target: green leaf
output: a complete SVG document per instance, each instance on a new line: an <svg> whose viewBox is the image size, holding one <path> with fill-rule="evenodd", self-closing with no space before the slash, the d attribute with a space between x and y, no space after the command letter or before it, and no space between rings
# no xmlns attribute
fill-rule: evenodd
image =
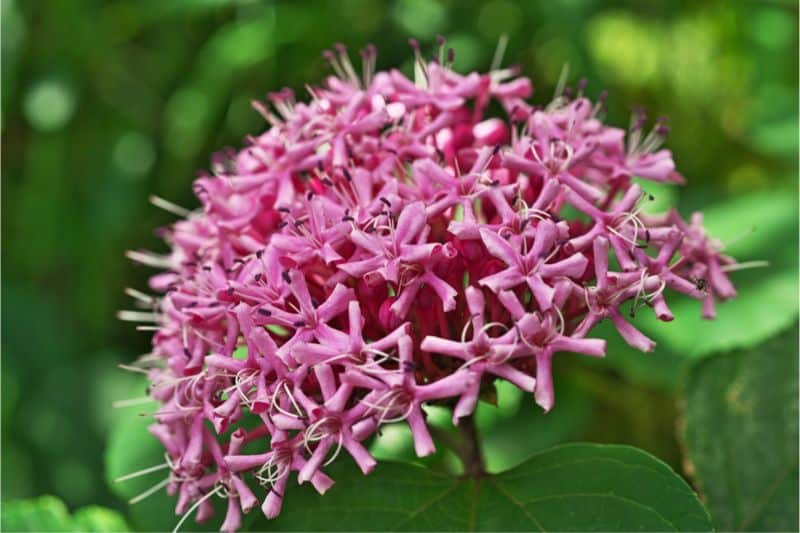
<svg viewBox="0 0 800 533"><path fill-rule="evenodd" d="M502 472L510 469L522 463L534 453L576 437L584 427L589 417L590 411L589 400L585 393L566 380L561 380L557 385L557 394L556 399L558 408L546 414L534 401L533 396L522 391L512 384L498 381L496 385L498 392L498 407L480 402L476 411L476 423L487 470L492 473ZM515 407L504 411L505 406Z"/></svg>
<svg viewBox="0 0 800 533"><path fill-rule="evenodd" d="M96 506L87 507L80 509L71 517L65 504L54 496L45 495L35 499L27 500L20 500L4 503L2 510L2 531L29 531L33 532L70 531L130 531L122 516L114 510Z"/></svg>
<svg viewBox="0 0 800 533"><path fill-rule="evenodd" d="M693 470L714 517L717 528L724 531L745 530L796 531L798 524L798 371L797 349L798 328L794 328L754 350L719 355L698 364L690 374L686 386L686 412L684 436Z"/></svg>
<svg viewBox="0 0 800 533"><path fill-rule="evenodd" d="M70 531L72 527L71 520L66 505L60 500L52 496L42 496L35 499L14 501L2 504L2 530L7 531Z"/></svg>
<svg viewBox="0 0 800 533"><path fill-rule="evenodd" d="M582 365L600 369L612 369L624 377L626 381L664 390L672 391L678 389L681 374L688 364L687 358L672 350L667 343L660 343L652 353L644 353L629 346L621 337L610 321L603 321L592 330L590 337L605 339L607 344L606 356L602 358L582 357L578 359ZM639 313L650 313L647 309ZM697 311L692 309L693 314ZM659 327L664 324L660 322Z"/></svg>
<svg viewBox="0 0 800 533"><path fill-rule="evenodd" d="M286 531L317 530L355 531L366 530L444 530L653 531L711 530L710 517L689 486L664 463L640 450L625 446L570 444L540 452L515 469L499 475L487 475L480 478L454 478L409 465L381 463L371 475L365 477L350 464L341 460L330 469L337 484L324 496L319 496L309 486L291 487L287 492L282 514L273 522L257 521L254 528Z"/></svg>
<svg viewBox="0 0 800 533"><path fill-rule="evenodd" d="M73 523L78 531L91 532L109 532L130 531L123 517L116 511L98 506L87 506L76 511L73 517Z"/></svg>
<svg viewBox="0 0 800 533"><path fill-rule="evenodd" d="M796 250L796 243L798 207L796 191L778 189L773 191L741 196L703 209L705 226L710 235L720 240L725 246L725 251L740 260L765 259L773 259L762 254L772 256L777 252L784 250ZM787 242L788 233L793 233L796 238Z"/></svg>
<svg viewBox="0 0 800 533"><path fill-rule="evenodd" d="M798 120L796 116L781 120L767 123L756 127L752 133L748 137L753 146L758 150L769 155L788 157L794 159L797 153L798 135Z"/></svg>

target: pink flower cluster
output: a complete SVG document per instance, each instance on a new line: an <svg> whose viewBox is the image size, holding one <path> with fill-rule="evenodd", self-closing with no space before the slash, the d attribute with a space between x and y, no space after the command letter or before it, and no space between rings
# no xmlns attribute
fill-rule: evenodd
<svg viewBox="0 0 800 533"><path fill-rule="evenodd" d="M228 498L224 531L240 528L241 516L259 505L267 518L278 516L292 474L324 493L333 483L323 468L344 450L367 475L377 464L363 443L383 424L402 421L409 425L419 457L435 451L422 406L428 401L452 407L454 424L473 412L484 388L501 378L532 394L545 411L556 402L550 364L555 354L566 351L602 358L606 341L589 336L594 325L608 318L628 345L650 352L655 343L629 322L626 311L649 305L661 321L673 319L665 297L667 287L703 301L703 316L714 317L714 302L736 294L725 273L734 263L704 231L699 213L686 223L675 210L654 217L643 210L651 198L633 178L681 184L669 151L660 148L667 129L660 119L648 134L638 112L628 132L602 123L603 102L592 103L579 88L559 95L545 109L531 106L532 82L512 69L462 75L450 69L451 57L424 62L417 47L414 81L395 70L374 73L375 49L366 48L360 77L340 46L325 54L336 74L310 92L309 103L296 102L289 89L269 95L269 104L253 104L272 126L241 149L215 155L210 174L200 176L193 185L202 207L164 231L172 253L129 252L132 259L167 270L150 280L158 299L137 294L155 310L126 316L154 320L153 353L139 361L151 380L150 395L161 403L150 430L167 449L168 493L178 495L177 514L197 511L198 522L210 518L212 494ZM502 109L505 118L487 117L490 105ZM181 214L180 209L157 198L157 203Z"/></svg>

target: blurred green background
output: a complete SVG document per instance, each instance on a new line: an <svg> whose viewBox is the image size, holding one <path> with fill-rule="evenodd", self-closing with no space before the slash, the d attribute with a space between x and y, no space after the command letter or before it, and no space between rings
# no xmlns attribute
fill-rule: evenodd
<svg viewBox="0 0 800 533"><path fill-rule="evenodd" d="M454 49L457 69L486 69L501 35L510 37L504 64L518 64L535 83L537 104L548 102L563 66L569 63L572 84L585 75L591 97L608 89L609 122L626 127L632 104L644 105L653 115L668 114L673 132L668 144L689 183L682 191L664 192L686 214L693 208L710 206L725 237L741 237L743 259L770 258L771 269L739 273L744 304L720 307L720 329L734 333L769 314L756 342L793 322L796 312L797 223L798 61L797 7L795 2L553 0L541 3L504 0L286 2L213 0L55 1L29 2L2 0L2 500L55 494L72 507L93 503L125 509L103 478L103 451L112 422L121 415L110 402L131 396L131 379L114 366L148 350L148 336L115 319L114 311L130 306L122 289L143 286L150 272L123 259L126 248L164 249L152 231L172 219L146 202L151 193L194 208L190 185L197 169L206 167L211 153L265 127L248 102L286 85L297 90L329 73L319 52L339 40L355 50L372 41L379 47L379 67L409 66L409 36L430 44L440 32ZM697 305L682 306L691 317L660 339L664 347L647 356L613 352L599 364L562 356L557 368L560 417L545 421L542 446L568 438L639 445L681 470L681 447L675 432L682 415L677 397L686 363L683 351L705 336ZM490 461L500 465L520 450L501 450Z"/></svg>

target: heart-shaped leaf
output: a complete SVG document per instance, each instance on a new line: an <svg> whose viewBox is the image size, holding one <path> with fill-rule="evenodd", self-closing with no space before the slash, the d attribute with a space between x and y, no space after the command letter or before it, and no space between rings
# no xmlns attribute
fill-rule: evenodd
<svg viewBox="0 0 800 533"><path fill-rule="evenodd" d="M381 463L371 475L364 477L350 464L340 461L330 469L336 483L326 495L320 496L307 486L289 488L283 511L275 521L267 522L260 519L254 524L256 529L361 531L366 530L419 530L614 531L705 531L711 528L710 517L689 486L664 463L640 450L625 446L582 444L569 444L540 452L518 467L502 474L471 478L454 478L407 464Z"/></svg>
<svg viewBox="0 0 800 533"><path fill-rule="evenodd" d="M798 526L798 329L794 328L756 349L727 354L721 354L700 363L690 373L686 386L685 438L693 471L707 499L718 529L725 531L746 530L796 531Z"/></svg>

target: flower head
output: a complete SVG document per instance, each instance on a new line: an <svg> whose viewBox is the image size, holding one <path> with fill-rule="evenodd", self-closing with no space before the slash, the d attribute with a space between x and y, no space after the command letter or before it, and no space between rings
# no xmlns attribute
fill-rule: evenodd
<svg viewBox="0 0 800 533"><path fill-rule="evenodd" d="M646 135L643 115L637 114L628 134L601 121L602 97L593 104L580 85L574 98L566 91L542 109L527 104L533 85L513 68L463 75L452 70L450 57L426 61L415 42L415 79L396 71L375 72L375 47L364 49L360 76L341 45L324 54L336 74L310 90L310 102L298 102L288 89L268 96L268 102L254 104L269 126L243 149L221 151L193 186L201 207L190 212L157 198L153 202L184 218L163 233L172 250L166 257L136 250L129 258L162 271L149 283L158 297L130 291L146 310L120 312L123 319L152 323L142 328L154 332L152 352L137 364L152 382L148 393L161 404L150 429L166 449L168 478L159 485L178 496L177 512L204 520L213 512L212 495L229 499L222 530L237 530L243 514L259 505L268 519L277 516L295 478L325 492L333 483L324 468L344 450L367 475L376 465L364 442L387 422L409 424L418 456L430 455L436 447L426 424L425 404L452 407L454 423L472 414L485 389L495 380L507 380L533 396L545 411L554 407L556 398L550 361L563 351L604 357L606 341L589 337L594 325L609 319L627 344L646 352L656 345L626 317L647 304L663 322L674 318L666 301L672 289L703 301L703 316L714 316L714 301L736 295L726 273L737 265L703 229L701 214L684 221L675 210L662 215L646 214L647 180L680 184L671 153L661 147L667 132L663 119ZM494 99L506 116L485 116ZM251 490L248 479L253 477L264 488Z"/></svg>

